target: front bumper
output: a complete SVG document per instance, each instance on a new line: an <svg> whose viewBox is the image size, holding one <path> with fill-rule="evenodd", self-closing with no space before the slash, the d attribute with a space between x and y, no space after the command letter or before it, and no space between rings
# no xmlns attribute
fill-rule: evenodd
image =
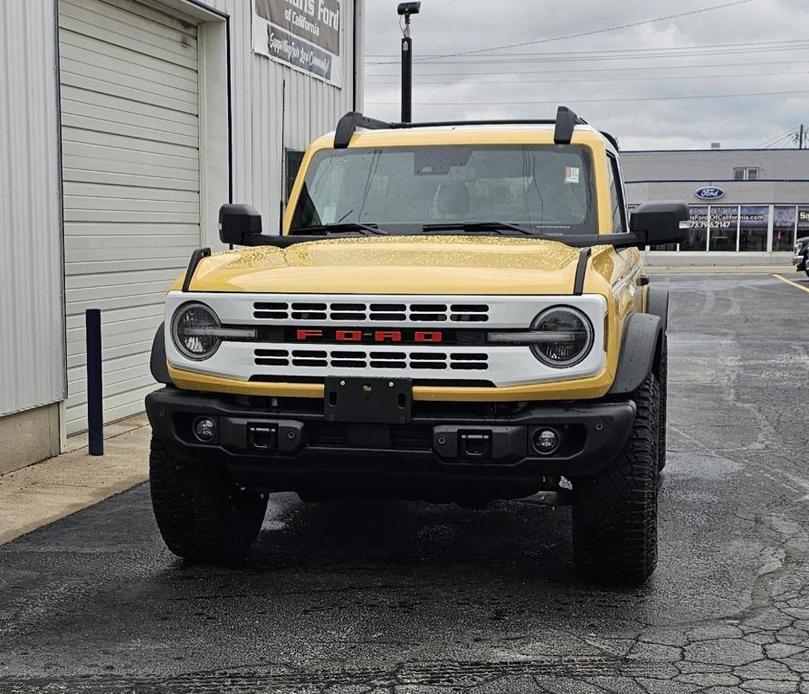
<svg viewBox="0 0 809 694"><path fill-rule="evenodd" d="M806 256L803 254L797 254L792 256L792 264L796 266L796 271L801 271L806 269Z"/></svg>
<svg viewBox="0 0 809 694"><path fill-rule="evenodd" d="M509 498L529 495L539 490L542 477L591 475L612 462L627 442L636 412L634 401L563 404L537 404L505 414L487 414L486 407L452 403L415 404L411 422L400 425L327 422L322 410L322 401L237 397L189 392L167 387L147 395L146 408L155 435L178 457L225 464L238 480L274 491L295 491L314 496L332 496L372 494L437 499L482 496ZM538 454L531 444L536 434L546 428L559 434L559 448L547 454ZM193 422L202 415L215 420L217 435L211 443L203 444L194 437Z"/></svg>

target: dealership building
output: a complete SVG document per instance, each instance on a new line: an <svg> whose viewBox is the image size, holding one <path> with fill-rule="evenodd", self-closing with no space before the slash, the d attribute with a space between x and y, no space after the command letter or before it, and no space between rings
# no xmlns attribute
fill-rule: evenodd
<svg viewBox="0 0 809 694"><path fill-rule="evenodd" d="M809 235L809 150L789 149L721 149L717 147L707 150L626 151L622 153L622 167L626 185L627 203L630 211L647 200L681 200L689 203L691 227L687 241L653 251L649 257L654 264L665 264L676 253L678 261L689 256L705 257L704 263L752 263L789 262L796 236Z"/></svg>
<svg viewBox="0 0 809 694"><path fill-rule="evenodd" d="M262 213L267 230L277 230L290 166L310 139L332 129L340 115L357 107L362 97L362 0L2 0L0 8L0 164L0 317L0 473L52 455L64 448L66 435L86 429L87 400L84 313L87 308L101 308L103 329L104 419L109 422L142 412L144 395L155 387L148 365L152 339L162 319L165 290L186 266L193 250L203 245L218 248L218 207L227 201L250 203Z"/></svg>

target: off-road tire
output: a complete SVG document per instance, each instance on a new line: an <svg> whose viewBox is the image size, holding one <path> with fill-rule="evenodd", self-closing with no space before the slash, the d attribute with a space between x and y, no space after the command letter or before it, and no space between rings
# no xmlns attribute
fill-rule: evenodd
<svg viewBox="0 0 809 694"><path fill-rule="evenodd" d="M652 373L633 396L637 409L630 437L619 457L596 475L574 480L573 519L573 543L575 563L585 577L595 582L633 586L643 583L654 571L657 561L657 507L659 468L658 452L660 391L657 378Z"/></svg>
<svg viewBox="0 0 809 694"><path fill-rule="evenodd" d="M667 337L664 333L662 341L661 358L659 372L659 389L660 393L659 416L658 470L661 471L665 468L667 461L667 388L668 383L667 370Z"/></svg>
<svg viewBox="0 0 809 694"><path fill-rule="evenodd" d="M161 534L167 546L175 555L193 562L236 564L245 558L261 527L267 506L267 495L242 488L229 479L222 467L199 461L187 461L172 455L158 439L153 437L151 442L150 463L150 485L153 510Z"/></svg>

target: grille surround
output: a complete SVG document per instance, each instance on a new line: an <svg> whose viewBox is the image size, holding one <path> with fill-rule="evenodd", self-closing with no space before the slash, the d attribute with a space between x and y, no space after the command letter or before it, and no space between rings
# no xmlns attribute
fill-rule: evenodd
<svg viewBox="0 0 809 694"><path fill-rule="evenodd" d="M603 372L607 361L605 335L606 298L599 295L504 295L302 294L171 291L166 298L166 323L190 297L212 308L225 325L236 327L248 326L257 330L258 341L225 341L216 354L208 360L192 363L175 349L169 337L166 341L166 358L171 366L185 371L242 382L291 383L295 382L322 383L325 376L409 378L423 386L448 387L457 383L458 387L505 387L558 382L595 376ZM539 361L527 346L488 343L477 338L465 342L467 334L484 335L498 329L528 330L534 319L544 310L559 305L576 307L587 315L596 332L593 348L585 360L570 368L551 368ZM297 340L295 331L300 328L379 329L387 328L405 331L440 330L446 338L442 343L388 342L338 343L327 335L325 340ZM488 355L486 370L474 368L474 360L453 357L454 368L439 368L443 365L425 358L426 368L410 368L412 351L458 354L483 353ZM434 312L437 305L446 306L445 321L399 320L402 312L409 316L413 305L426 306ZM291 350L327 351L326 366L293 366ZM450 314L460 305L471 314L476 305L488 307L487 320L451 321ZM303 320L290 317L293 302L300 313L322 313L323 303L327 312L338 313L346 320ZM351 353L329 364L331 350L363 353L366 366L361 369ZM253 317L256 303L273 315L264 321ZM276 360L256 365L255 349L277 350L263 354L263 358ZM365 308L363 321L355 319L359 303Z"/></svg>

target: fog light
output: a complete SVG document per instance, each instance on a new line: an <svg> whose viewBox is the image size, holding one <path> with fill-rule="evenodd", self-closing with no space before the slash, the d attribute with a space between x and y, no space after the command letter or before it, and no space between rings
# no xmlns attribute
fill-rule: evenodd
<svg viewBox="0 0 809 694"><path fill-rule="evenodd" d="M543 455L548 455L553 453L559 448L560 442L560 435L553 429L545 428L535 430L532 437L532 444L535 451Z"/></svg>
<svg viewBox="0 0 809 694"><path fill-rule="evenodd" d="M197 417L193 423L193 433L198 440L203 443L210 443L215 439L217 432L216 422L211 417Z"/></svg>

